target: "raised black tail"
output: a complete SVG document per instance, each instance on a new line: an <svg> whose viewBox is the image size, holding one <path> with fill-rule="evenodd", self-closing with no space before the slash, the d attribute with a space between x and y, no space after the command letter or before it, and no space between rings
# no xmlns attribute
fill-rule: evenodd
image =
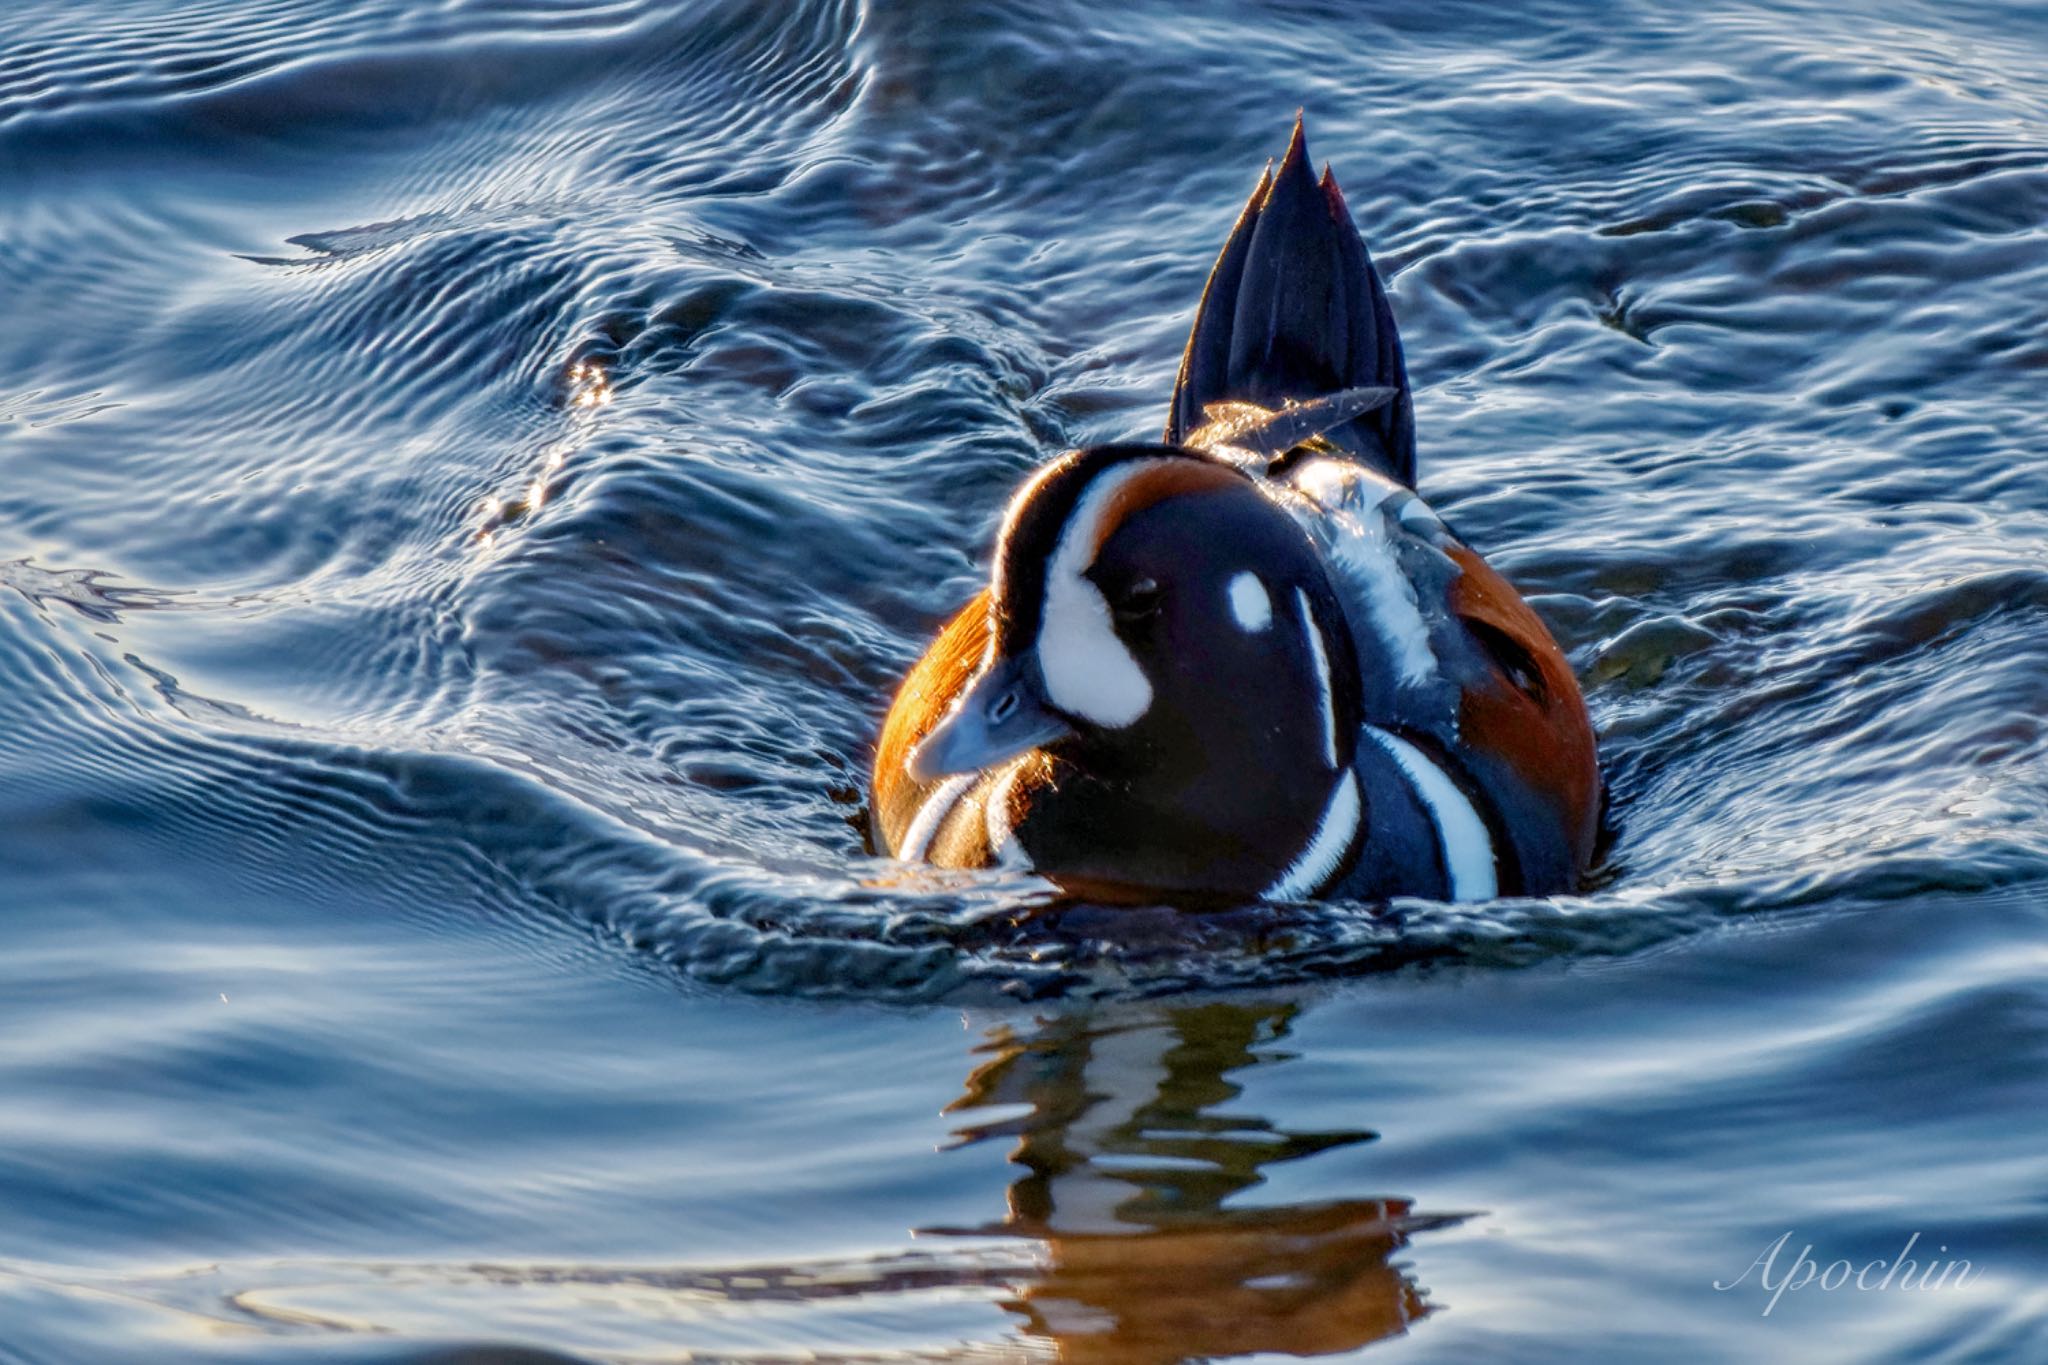
<svg viewBox="0 0 2048 1365"><path fill-rule="evenodd" d="M1235 399L1269 406L1317 400L1342 390L1375 387L1394 389L1393 399L1325 434L1333 443L1411 487L1415 484L1413 409L1399 337L1383 286L1327 167L1319 183L1311 171L1300 119L1279 169L1263 175L1216 261L1197 312L1179 372L1165 433L1166 442L1178 444L1207 421L1206 405Z"/></svg>

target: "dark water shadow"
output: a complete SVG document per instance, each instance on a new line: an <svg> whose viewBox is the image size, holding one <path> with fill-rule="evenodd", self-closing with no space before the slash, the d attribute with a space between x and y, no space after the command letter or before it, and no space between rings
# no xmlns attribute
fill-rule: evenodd
<svg viewBox="0 0 2048 1365"><path fill-rule="evenodd" d="M944 1111L956 1119L954 1151L993 1141L1015 1141L1000 1213L976 1225L911 1228L919 1244L865 1255L729 1264L310 1259L224 1261L138 1275L0 1262L0 1291L65 1303L89 1316L116 1312L188 1333L347 1361L643 1360L681 1354L756 1362L995 1358L1142 1365L1274 1355L1318 1358L1405 1335L1441 1307L1406 1257L1414 1237L1473 1215L1418 1210L1411 1198L1348 1186L1339 1162L1322 1171L1312 1200L1258 1199L1280 1168L1316 1157L1366 1151L1379 1135L1363 1127L1291 1128L1245 1104L1247 1072L1284 1063L1299 1003L1270 999L1068 1007L1025 1026L996 1022L974 1045L959 1096ZM954 1341L945 1351L879 1347L859 1324L888 1324L894 1340Z"/></svg>
<svg viewBox="0 0 2048 1365"><path fill-rule="evenodd" d="M1276 1353L1308 1357L1351 1350L1406 1332L1436 1307L1399 1256L1415 1233L1457 1222L1463 1215L1417 1213L1408 1198L1365 1193L1279 1205L1244 1202L1274 1167L1376 1140L1368 1129L1295 1131L1233 1105L1244 1093L1232 1074L1280 1059L1297 1005L1205 1003L1140 1010L1077 1011L1054 1016L1029 1033L998 1025L978 1049L984 1056L949 1111L969 1120L956 1132L962 1144L1014 1137L1011 1163L1023 1171L1008 1188L1006 1215L981 1226L926 1233L1024 1238L1037 1245L1043 1268L1001 1303L1027 1338L1047 1340L1064 1361L1158 1363Z"/></svg>

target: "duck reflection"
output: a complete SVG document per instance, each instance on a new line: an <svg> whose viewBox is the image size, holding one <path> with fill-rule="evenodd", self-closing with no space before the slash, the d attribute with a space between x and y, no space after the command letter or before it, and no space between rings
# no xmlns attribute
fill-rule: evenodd
<svg viewBox="0 0 2048 1365"><path fill-rule="evenodd" d="M1431 1310L1420 1289L1391 1259L1414 1231L1451 1220L1417 1217L1403 1198L1350 1198L1272 1207L1226 1207L1231 1197L1262 1183L1270 1166L1375 1139L1365 1130L1286 1132L1263 1118L1227 1111L1242 1090L1231 1074L1276 1059L1297 1007L1209 1004L1132 1012L1072 1014L1045 1021L1028 1035L997 1027L979 1050L988 1054L948 1112L971 1116L1007 1109L956 1130L963 1143L1015 1136L1013 1162L1025 1172L1010 1186L1007 1217L986 1226L949 1232L1032 1237L1044 1245L1044 1272L1005 1304L1029 1335L1052 1340L1062 1360L1081 1362L1167 1362L1258 1353L1327 1354L1399 1334Z"/></svg>

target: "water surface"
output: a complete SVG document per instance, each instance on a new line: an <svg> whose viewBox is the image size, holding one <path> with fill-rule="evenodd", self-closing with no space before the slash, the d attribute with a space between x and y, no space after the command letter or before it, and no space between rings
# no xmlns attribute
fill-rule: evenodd
<svg viewBox="0 0 2048 1365"><path fill-rule="evenodd" d="M1365 1353L1382 1360L2048 1359L2048 472L2048 13L2025 4L1176 5L90 0L15 8L0 33L0 1193L0 1358L20 1361L1060 1358L1097 1362ZM1221 235L1300 106L1387 274L1417 384L1423 492L1537 601L1585 679L1613 792L1615 837L1598 889L1559 902L1271 908L1204 920L1047 913L1030 882L919 875L864 853L860 787L886 690L976 580L1004 495L1063 447L1156 432L1194 301ZM1970 1261L1962 1288L1718 1292L1787 1232L1786 1259Z"/></svg>

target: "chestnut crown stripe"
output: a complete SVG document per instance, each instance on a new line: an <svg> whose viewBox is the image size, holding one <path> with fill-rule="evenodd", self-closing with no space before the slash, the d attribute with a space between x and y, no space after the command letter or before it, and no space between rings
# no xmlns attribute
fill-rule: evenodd
<svg viewBox="0 0 2048 1365"><path fill-rule="evenodd" d="M990 595L994 649L999 655L1020 655L1036 641L1044 615L1047 571L1080 501L1113 469L1138 461L1161 461L1160 469L1132 478L1105 509L1089 552L1091 557L1115 527L1140 508L1185 491L1246 480L1246 476L1202 452L1176 446L1133 444L1090 447L1072 451L1041 470L1013 497L998 536Z"/></svg>
<svg viewBox="0 0 2048 1365"><path fill-rule="evenodd" d="M1111 497L1094 529L1091 557L1127 519L1146 508L1174 497L1201 491L1244 485L1245 477L1232 467L1200 459L1166 461L1143 470L1122 484Z"/></svg>

